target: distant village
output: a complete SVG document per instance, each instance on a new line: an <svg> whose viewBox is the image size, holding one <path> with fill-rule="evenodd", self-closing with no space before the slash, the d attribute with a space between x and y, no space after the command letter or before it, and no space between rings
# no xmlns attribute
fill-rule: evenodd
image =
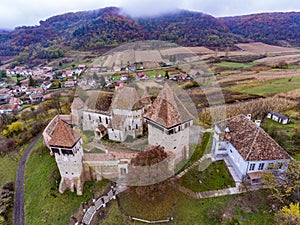
<svg viewBox="0 0 300 225"><path fill-rule="evenodd" d="M41 68L32 69L28 69L22 66L17 66L12 69L2 69L0 80L0 114L13 113L17 113L23 109L26 106L38 103L51 98L51 94L48 90L54 90L60 88L71 88L76 86L78 77L82 74L86 67L86 66L82 64L75 69L69 70L64 70L61 72L57 72L51 67L46 66ZM12 78L13 76L16 80L14 85L12 82L7 82L7 77Z"/></svg>

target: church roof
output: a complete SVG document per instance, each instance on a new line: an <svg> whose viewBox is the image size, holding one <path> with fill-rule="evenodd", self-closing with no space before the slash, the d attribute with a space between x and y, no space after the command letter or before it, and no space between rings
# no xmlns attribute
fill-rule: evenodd
<svg viewBox="0 0 300 225"><path fill-rule="evenodd" d="M70 148L74 146L80 138L81 136L80 134L72 129L71 125L61 119L59 119L53 132L50 140L49 143L50 146L57 146L68 147Z"/></svg>
<svg viewBox="0 0 300 225"><path fill-rule="evenodd" d="M138 106L141 106L139 96L135 88L129 87L124 87L120 89L116 92L116 93L112 103L112 108L114 109L133 110L137 108L141 108Z"/></svg>
<svg viewBox="0 0 300 225"><path fill-rule="evenodd" d="M82 99L78 97L75 97L72 103L71 108L75 110L78 110L83 108L84 107L84 103Z"/></svg>
<svg viewBox="0 0 300 225"><path fill-rule="evenodd" d="M176 125L193 119L193 117L170 87L167 82L166 82L164 86L148 111L145 115L146 118L163 126L167 128L169 128Z"/></svg>
<svg viewBox="0 0 300 225"><path fill-rule="evenodd" d="M109 114L111 110L111 107L113 99L114 94L109 92L99 91L94 91L92 92L91 92L86 102L86 106L87 110L95 111L96 112L105 114Z"/></svg>
<svg viewBox="0 0 300 225"><path fill-rule="evenodd" d="M268 160L285 159L289 159L290 157L286 151L275 141L260 127L250 120L244 115L239 115L217 123L216 122L216 126L219 127L222 133L221 140L225 141L229 141L236 149L243 158L244 160L249 161ZM225 133L225 129L230 132Z"/></svg>

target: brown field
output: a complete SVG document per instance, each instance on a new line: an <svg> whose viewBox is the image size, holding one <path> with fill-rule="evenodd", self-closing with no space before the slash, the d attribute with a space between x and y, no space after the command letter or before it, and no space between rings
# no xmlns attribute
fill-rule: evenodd
<svg viewBox="0 0 300 225"><path fill-rule="evenodd" d="M283 61L289 64L299 64L300 62L300 55L299 53L297 54L287 55L283 55L279 56L269 57L257 60L254 62L263 63L272 66L277 65L278 63Z"/></svg>
<svg viewBox="0 0 300 225"><path fill-rule="evenodd" d="M163 62L162 57L159 51L157 50L151 50L147 51L135 51L135 58L136 62L148 61L157 62Z"/></svg>
<svg viewBox="0 0 300 225"><path fill-rule="evenodd" d="M130 50L125 50L127 51L117 52L113 52L112 54L106 55L102 58L103 62L104 60L103 67L111 68L114 66L119 66L119 67L126 64L129 60L130 63L137 61L134 56L136 56L135 55L134 51Z"/></svg>
<svg viewBox="0 0 300 225"><path fill-rule="evenodd" d="M280 112L295 107L299 102L276 96L275 97L263 98L253 100L249 101L219 106L207 108L203 109L199 114L200 121L211 121L213 115L216 121L223 119L222 116L225 112L228 118L234 116L241 114L252 114L253 118L258 119L262 119L270 111L276 111Z"/></svg>
<svg viewBox="0 0 300 225"><path fill-rule="evenodd" d="M255 81L264 81L278 79L283 78L287 78L300 77L300 69L284 69L282 70L278 69L271 69L273 70L259 71L260 72L252 71L242 72L224 76L220 77L217 78L217 82L221 85L231 84L232 83L236 84L241 83L246 83L252 80Z"/></svg>
<svg viewBox="0 0 300 225"><path fill-rule="evenodd" d="M214 51L202 46L198 47L189 47L187 48L196 54L205 55L209 54L213 54L216 52Z"/></svg>
<svg viewBox="0 0 300 225"><path fill-rule="evenodd" d="M296 53L300 54L300 50L298 50L294 48L283 47L270 45L259 42L255 42L253 43L237 44L235 45L246 52L249 52L257 54L266 54L270 53L272 54L277 53L281 54L282 53Z"/></svg>

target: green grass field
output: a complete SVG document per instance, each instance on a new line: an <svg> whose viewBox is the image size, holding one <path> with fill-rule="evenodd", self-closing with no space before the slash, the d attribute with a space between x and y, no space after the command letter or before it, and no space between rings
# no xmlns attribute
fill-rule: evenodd
<svg viewBox="0 0 300 225"><path fill-rule="evenodd" d="M23 154L23 153L27 146L27 144L23 146L22 146L20 150L17 152L10 152L3 157L0 157L0 186L8 182L15 182L17 168L20 160Z"/></svg>
<svg viewBox="0 0 300 225"><path fill-rule="evenodd" d="M201 145L197 145L191 153L191 157L190 158L185 164L177 173L181 172L182 171L186 168L188 167L200 159L207 150L208 152L211 148L212 142L212 134L209 132L205 132L207 133L204 133L201 141Z"/></svg>
<svg viewBox="0 0 300 225"><path fill-rule="evenodd" d="M214 66L221 67L237 68L244 68L251 67L257 65L257 63L252 62L248 63L244 63L228 62L221 62L219 63L215 63Z"/></svg>
<svg viewBox="0 0 300 225"><path fill-rule="evenodd" d="M295 77L297 78L286 78L273 80L262 82L253 82L244 84L240 84L229 87L228 86L228 90L235 91L246 94L252 94L264 96L270 96L277 93L290 91L293 90L298 89L300 86L300 77Z"/></svg>
<svg viewBox="0 0 300 225"><path fill-rule="evenodd" d="M213 190L222 189L235 186L235 184L228 170L224 161L218 161L214 162L209 165L209 162L206 163L208 167L208 168L202 171L199 171L199 167L196 167L184 175L180 180L181 185L193 191L200 192Z"/></svg>
<svg viewBox="0 0 300 225"><path fill-rule="evenodd" d="M46 147L41 147L42 143L41 140L36 146L29 159L26 166L25 179L25 224L30 225L36 224L40 225L45 224L65 225L70 222L70 218L76 211L80 207L81 203L90 200L94 191L94 182L85 182L84 191L83 196L78 196L74 193L67 191L63 194L59 194L58 189L58 185L60 180L60 176L56 164L54 157L50 156L49 151ZM102 181L95 187L102 188L107 185L107 181Z"/></svg>
<svg viewBox="0 0 300 225"><path fill-rule="evenodd" d="M220 197L196 200L170 187L166 191L171 193L166 195L162 202L157 201L156 204L151 203L142 200L133 195L129 195L124 193L120 196L120 202L127 215L150 220L166 219L172 211L174 219L170 224L177 225L205 225L228 224L255 225L270 225L275 224L273 213L270 213L270 207L266 202L266 191L260 191L238 195L224 196ZM141 225L145 223L134 222L124 218L124 215L117 209L117 204L113 203L105 219L101 224L112 225L121 225L130 224Z"/></svg>

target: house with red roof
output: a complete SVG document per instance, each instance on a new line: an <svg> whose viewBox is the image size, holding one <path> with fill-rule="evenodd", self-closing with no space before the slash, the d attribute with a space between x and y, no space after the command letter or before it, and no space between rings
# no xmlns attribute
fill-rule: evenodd
<svg viewBox="0 0 300 225"><path fill-rule="evenodd" d="M287 168L291 158L287 152L274 140L258 125L260 124L251 121L251 116L239 115L220 122L215 123L213 142L213 152L216 158L221 157L225 157L233 167L238 177L241 181L245 180L249 180L252 184L256 183L260 183L263 172L268 171L277 174L284 172Z"/></svg>

